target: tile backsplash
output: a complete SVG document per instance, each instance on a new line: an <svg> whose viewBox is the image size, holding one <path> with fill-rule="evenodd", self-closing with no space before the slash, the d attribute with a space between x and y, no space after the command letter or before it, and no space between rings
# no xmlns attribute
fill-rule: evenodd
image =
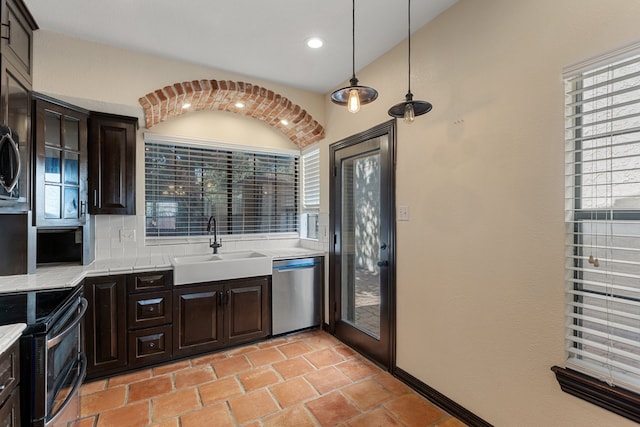
<svg viewBox="0 0 640 427"><path fill-rule="evenodd" d="M177 256L210 252L209 239L205 237L195 237L169 241L147 240L145 236L145 216L121 215L98 215L94 217L95 223L95 260L122 258L132 258L155 255L164 255ZM248 250L272 249L298 246L316 250L328 251L328 214L321 214L319 216L319 233L318 240L300 239L295 234L279 235L265 235L221 236L223 244L220 252L228 252Z"/></svg>

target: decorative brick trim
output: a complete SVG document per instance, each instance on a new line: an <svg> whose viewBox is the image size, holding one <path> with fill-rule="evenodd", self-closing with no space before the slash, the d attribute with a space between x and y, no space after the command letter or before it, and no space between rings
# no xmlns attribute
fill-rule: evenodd
<svg viewBox="0 0 640 427"><path fill-rule="evenodd" d="M261 120L281 132L297 145L302 148L324 138L324 128L303 109L298 105L292 103L289 99L266 88L243 82L208 80L195 80L190 82L175 83L171 86L156 90L139 99L140 103L144 110L146 127L150 128L156 124L191 111L210 110L220 110L248 116ZM234 106L238 102L242 102L245 106L241 109ZM191 104L189 108L181 108L184 103ZM283 125L281 120L286 120L289 124Z"/></svg>

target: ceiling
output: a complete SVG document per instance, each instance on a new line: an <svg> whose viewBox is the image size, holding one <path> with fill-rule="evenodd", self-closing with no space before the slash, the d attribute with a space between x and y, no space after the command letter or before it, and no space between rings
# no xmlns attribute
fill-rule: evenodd
<svg viewBox="0 0 640 427"><path fill-rule="evenodd" d="M352 2L345 0L225 0L113 0L105 1L83 0L24 0L40 28L107 44L205 66L324 94L348 80L352 73ZM407 2L395 0L365 0L356 2L355 49L356 72L370 63L407 37ZM458 0L413 0L411 26L414 32L454 4ZM313 36L321 37L324 41L323 48L312 50L306 46L306 39ZM414 56L420 47L413 45ZM196 79L216 76L192 76Z"/></svg>

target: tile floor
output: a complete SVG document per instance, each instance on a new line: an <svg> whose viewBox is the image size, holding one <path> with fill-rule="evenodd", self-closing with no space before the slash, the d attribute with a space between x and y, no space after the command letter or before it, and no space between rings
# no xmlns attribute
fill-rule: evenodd
<svg viewBox="0 0 640 427"><path fill-rule="evenodd" d="M367 427L384 426L427 426L460 427L465 425L430 403L402 383L326 333L317 330L279 338L131 373L86 383L81 388L81 416L72 427L144 427L245 426L249 427L320 426Z"/></svg>

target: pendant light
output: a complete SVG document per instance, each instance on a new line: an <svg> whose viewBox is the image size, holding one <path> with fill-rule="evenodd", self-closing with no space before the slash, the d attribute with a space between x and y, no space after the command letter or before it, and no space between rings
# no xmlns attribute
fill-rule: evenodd
<svg viewBox="0 0 640 427"><path fill-rule="evenodd" d="M353 0L352 5L352 68L353 72L352 77L350 80L350 86L339 89L335 91L331 94L331 100L338 105L346 105L349 112L356 113L360 110L360 106L373 102L377 98L378 94L376 90L370 87L362 86L358 85L358 80L355 74L355 0Z"/></svg>
<svg viewBox="0 0 640 427"><path fill-rule="evenodd" d="M413 98L410 87L411 73L411 33L410 29L411 21L411 0L408 0L408 91L405 97L405 101L395 105L388 110L389 115L396 118L404 118L405 122L410 124L414 121L415 117L427 113L432 110L432 104L425 101L414 101Z"/></svg>

